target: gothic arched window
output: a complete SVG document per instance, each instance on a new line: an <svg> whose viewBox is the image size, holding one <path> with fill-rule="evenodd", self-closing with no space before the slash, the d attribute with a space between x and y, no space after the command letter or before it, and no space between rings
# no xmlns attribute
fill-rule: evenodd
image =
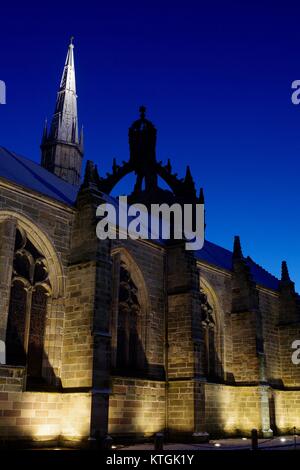
<svg viewBox="0 0 300 470"><path fill-rule="evenodd" d="M13 365L27 365L27 373L28 377L37 378L41 377L42 373L43 350L45 333L47 300L49 296L50 288L46 263L44 258L26 236L25 232L17 229L16 234L13 269L8 320L6 337L7 359L7 363Z"/></svg>
<svg viewBox="0 0 300 470"><path fill-rule="evenodd" d="M138 290L124 262L121 262L120 267L120 278L118 298L118 309L117 332L117 343L116 366L118 370L134 370L139 367L140 357L140 337L139 333L140 327L140 306L138 298Z"/></svg>
<svg viewBox="0 0 300 470"><path fill-rule="evenodd" d="M201 315L201 321L203 329L204 349L204 372L207 377L214 377L217 375L216 360L216 327L213 308L208 301L207 296L202 288L200 288Z"/></svg>

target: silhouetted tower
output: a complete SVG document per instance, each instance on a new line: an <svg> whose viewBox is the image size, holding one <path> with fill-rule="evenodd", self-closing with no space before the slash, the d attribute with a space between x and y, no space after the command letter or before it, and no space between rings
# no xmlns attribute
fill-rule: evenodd
<svg viewBox="0 0 300 470"><path fill-rule="evenodd" d="M158 188L157 187L156 156L156 129L152 123L145 118L146 107L142 106L139 108L140 114L140 118L133 123L129 129L130 162L137 176L135 187L135 192L140 192L142 189L142 184L144 178L145 180L145 190L147 191Z"/></svg>
<svg viewBox="0 0 300 470"><path fill-rule="evenodd" d="M74 59L74 52L73 37L71 39L63 72L57 97L55 109L50 128L49 134L46 121L41 146L42 155L41 162L42 166L66 181L74 185L79 185L80 181L83 152L83 129L79 138L78 131L77 100Z"/></svg>

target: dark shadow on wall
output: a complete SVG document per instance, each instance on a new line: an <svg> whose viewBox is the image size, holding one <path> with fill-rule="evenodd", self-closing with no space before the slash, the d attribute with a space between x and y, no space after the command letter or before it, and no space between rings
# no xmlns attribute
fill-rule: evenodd
<svg viewBox="0 0 300 470"><path fill-rule="evenodd" d="M274 393L270 393L269 400L269 405L270 423L270 427L275 435L279 434L278 433L278 429L276 423L276 417L275 398L273 394Z"/></svg>
<svg viewBox="0 0 300 470"><path fill-rule="evenodd" d="M123 356L122 358L122 353L121 348L117 356L117 363L116 367L113 367L111 371L112 375L117 376L135 378L133 377L157 380L165 380L165 369L164 365L158 364L149 363L146 356L141 340L136 336L132 345L132 349L129 355L129 359L127 362Z"/></svg>
<svg viewBox="0 0 300 470"><path fill-rule="evenodd" d="M33 375L27 374L26 387L26 391L62 391L62 387L61 378L56 375L54 370L50 362L46 353L44 351L43 358L43 363L42 374L37 375Z"/></svg>

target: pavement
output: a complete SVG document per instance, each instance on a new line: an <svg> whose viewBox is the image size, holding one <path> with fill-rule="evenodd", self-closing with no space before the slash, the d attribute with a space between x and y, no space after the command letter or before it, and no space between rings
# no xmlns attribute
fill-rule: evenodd
<svg viewBox="0 0 300 470"><path fill-rule="evenodd" d="M243 438L233 438L231 439L224 439L212 440L208 443L203 444L189 443L165 443L163 449L165 450L176 451L180 450L185 451L208 450L212 450L216 451L221 450L237 450L239 451L251 449L251 439ZM294 450L292 449L300 450L300 436L295 437L290 435L288 436L282 436L269 439L259 439L258 446L259 450ZM142 443L144 444L126 445L114 445L112 449L128 451L154 450L154 446L153 443Z"/></svg>

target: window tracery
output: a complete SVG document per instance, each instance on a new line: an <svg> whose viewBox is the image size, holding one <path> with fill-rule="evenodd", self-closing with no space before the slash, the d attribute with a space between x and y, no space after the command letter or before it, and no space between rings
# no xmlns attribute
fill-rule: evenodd
<svg viewBox="0 0 300 470"><path fill-rule="evenodd" d="M27 365L27 375L34 378L41 377L42 373L43 350L46 322L47 301L51 293L51 287L48 275L48 271L46 259L42 255L31 242L23 230L17 228L16 232L12 280L11 285L10 302L6 337L7 359L7 363L13 365Z"/></svg>

